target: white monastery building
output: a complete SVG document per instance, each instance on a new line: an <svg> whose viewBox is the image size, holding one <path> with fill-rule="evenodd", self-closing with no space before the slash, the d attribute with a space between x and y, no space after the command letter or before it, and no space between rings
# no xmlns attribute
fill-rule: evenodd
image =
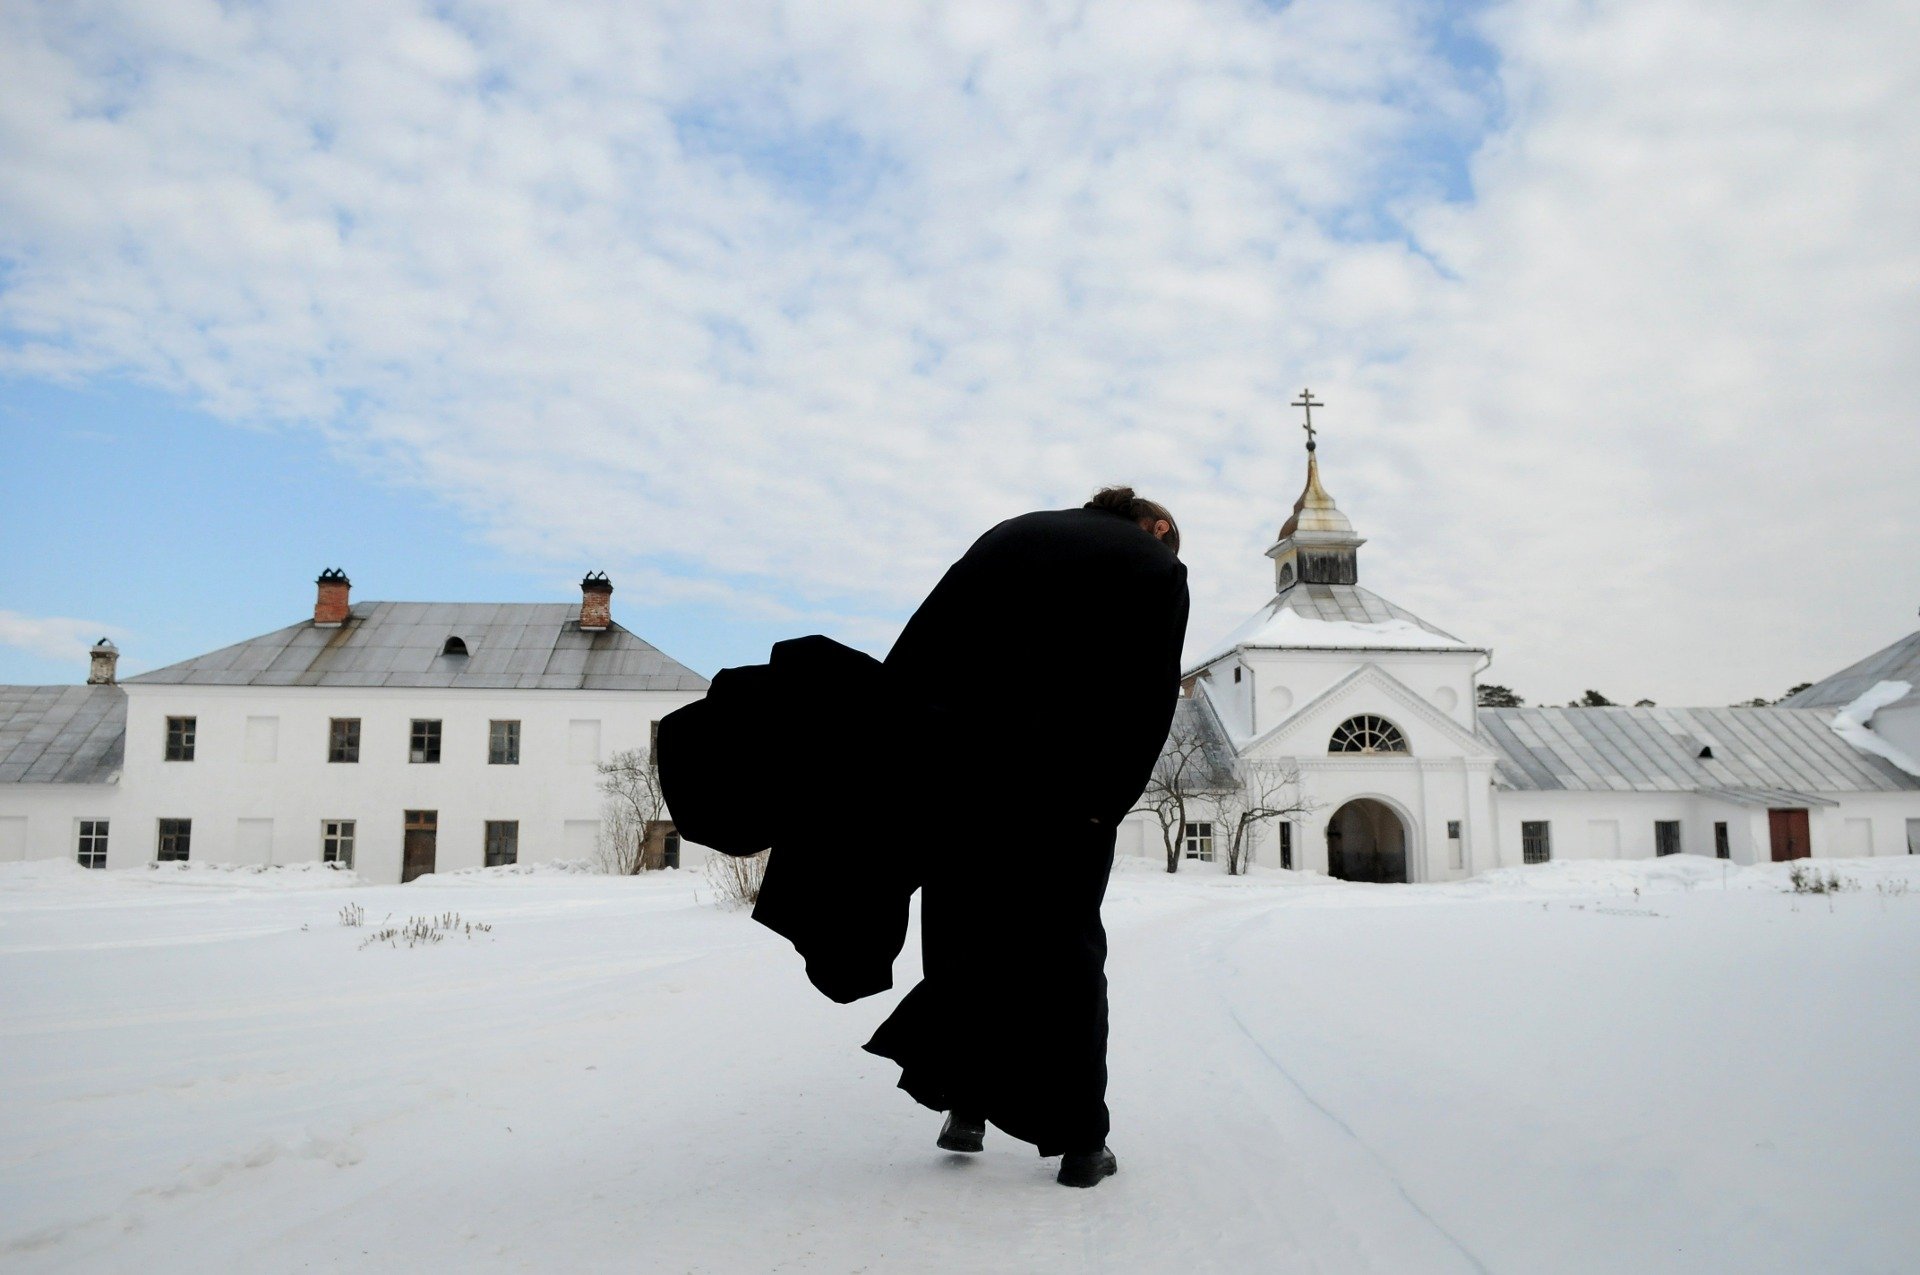
<svg viewBox="0 0 1920 1275"><path fill-rule="evenodd" d="M1548 859L1645 857L1686 851L1747 864L1802 857L1920 852L1920 632L1770 707L1478 707L1478 677L1492 663L1490 650L1441 630L1359 585L1358 549L1365 543L1322 485L1310 433L1306 486L1271 548L1276 592L1268 603L1188 667L1164 769L1183 735L1201 744L1197 797L1173 831L1186 858L1211 859L1223 853L1226 830L1205 790L1236 789L1250 773L1297 774L1285 803L1298 809L1255 828L1251 862L1367 881L1438 881ZM1161 823L1137 812L1121 826L1120 852L1164 854Z"/></svg>
<svg viewBox="0 0 1920 1275"><path fill-rule="evenodd" d="M1360 586L1358 534L1323 486L1310 440L1305 488L1272 547L1275 596L1187 669L1168 754L1182 737L1200 742L1202 789L1172 830L1184 857L1213 859L1225 837L1218 794L1257 774L1292 773L1287 816L1254 828L1252 862L1370 882L1435 881L1550 859L1706 854L1739 861L1920 852L1920 632L1768 708L1479 708L1478 683L1492 656ZM596 764L622 750L650 747L653 722L704 693L708 681L613 621L606 578L585 578L580 604L350 603L347 577L323 572L311 619L120 683L114 647L101 640L86 685L0 687L0 859L69 857L88 867L128 868L180 860L256 865L340 862L376 883L487 865L594 858L603 802ZM1163 854L1160 823L1136 813L1119 829L1122 853ZM679 841L661 820L656 858L678 862Z"/></svg>
<svg viewBox="0 0 1920 1275"><path fill-rule="evenodd" d="M611 620L611 583L597 574L583 580L581 604L351 602L344 572L322 573L311 619L121 682L116 676L117 651L102 639L84 687L0 687L0 860L72 856L85 866L123 868L183 860L252 865L337 862L377 883L479 866L595 856L603 801L597 764L622 750L650 747L652 722L703 695L708 681ZM676 858L678 841L667 824L651 831Z"/></svg>

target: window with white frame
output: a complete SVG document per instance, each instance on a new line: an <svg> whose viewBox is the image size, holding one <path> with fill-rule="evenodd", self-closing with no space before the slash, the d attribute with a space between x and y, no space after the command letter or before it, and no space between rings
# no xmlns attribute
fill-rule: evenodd
<svg viewBox="0 0 1920 1275"><path fill-rule="evenodd" d="M495 765L518 765L520 758L520 744L521 722L517 720L494 720L490 722L488 763Z"/></svg>
<svg viewBox="0 0 1920 1275"><path fill-rule="evenodd" d="M166 720L166 730L165 761L190 761L194 759L197 730L197 718L189 716L169 716Z"/></svg>
<svg viewBox="0 0 1920 1275"><path fill-rule="evenodd" d="M353 868L356 831L355 820L323 820L322 861L349 870Z"/></svg>
<svg viewBox="0 0 1920 1275"><path fill-rule="evenodd" d="M1185 858L1206 861L1214 860L1213 839L1213 827L1211 822L1188 822L1183 824L1182 838Z"/></svg>
<svg viewBox="0 0 1920 1275"><path fill-rule="evenodd" d="M1329 753L1379 754L1383 753L1404 754L1409 751L1404 736L1397 726L1384 718L1368 713L1347 719L1332 734L1329 746Z"/></svg>
<svg viewBox="0 0 1920 1275"><path fill-rule="evenodd" d="M77 858L80 867L92 869L105 869L108 848L109 821L102 819L81 819L78 824Z"/></svg>
<svg viewBox="0 0 1920 1275"><path fill-rule="evenodd" d="M1550 821L1523 821L1521 825L1522 837L1523 863L1530 864L1547 863L1551 858L1550 835Z"/></svg>
<svg viewBox="0 0 1920 1275"><path fill-rule="evenodd" d="M160 862L188 861L190 857L191 818L160 818L158 822L156 858Z"/></svg>

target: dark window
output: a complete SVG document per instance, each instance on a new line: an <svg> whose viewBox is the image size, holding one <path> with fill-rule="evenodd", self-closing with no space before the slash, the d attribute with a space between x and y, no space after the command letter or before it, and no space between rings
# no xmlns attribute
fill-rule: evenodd
<svg viewBox="0 0 1920 1275"><path fill-rule="evenodd" d="M1213 830L1210 822L1188 822L1183 825L1183 837L1185 858L1207 861L1213 861Z"/></svg>
<svg viewBox="0 0 1920 1275"><path fill-rule="evenodd" d="M495 720L490 723L488 763L496 765L518 765L520 758L520 722L516 720Z"/></svg>
<svg viewBox="0 0 1920 1275"><path fill-rule="evenodd" d="M437 764L441 758L441 720L413 719L411 723L409 761L413 763Z"/></svg>
<svg viewBox="0 0 1920 1275"><path fill-rule="evenodd" d="M1521 826L1522 836L1523 862L1527 864L1547 863L1551 858L1549 821L1523 821Z"/></svg>
<svg viewBox="0 0 1920 1275"><path fill-rule="evenodd" d="M1681 853L1681 829L1679 821L1655 821L1656 855L1665 856Z"/></svg>
<svg viewBox="0 0 1920 1275"><path fill-rule="evenodd" d="M1236 685L1242 682L1242 667L1236 666L1233 671L1233 680Z"/></svg>
<svg viewBox="0 0 1920 1275"><path fill-rule="evenodd" d="M158 861L188 861L190 853L191 820L186 818L161 818L158 822L158 839L156 857Z"/></svg>
<svg viewBox="0 0 1920 1275"><path fill-rule="evenodd" d="M78 864L84 868L101 869L105 868L108 846L109 820L80 820L79 824L78 845Z"/></svg>
<svg viewBox="0 0 1920 1275"><path fill-rule="evenodd" d="M650 768L657 770L658 740L660 722L657 719L650 722L648 759Z"/></svg>
<svg viewBox="0 0 1920 1275"><path fill-rule="evenodd" d="M352 869L354 857L355 820L325 820L323 824L323 847L322 862L337 864L343 868Z"/></svg>
<svg viewBox="0 0 1920 1275"><path fill-rule="evenodd" d="M361 719L330 718L328 762L333 763L357 763L359 759Z"/></svg>
<svg viewBox="0 0 1920 1275"><path fill-rule="evenodd" d="M1730 851L1728 825L1725 821L1715 823L1714 830L1716 857L1722 859L1730 859Z"/></svg>
<svg viewBox="0 0 1920 1275"><path fill-rule="evenodd" d="M517 862L518 821L485 821L485 867L512 865Z"/></svg>
<svg viewBox="0 0 1920 1275"><path fill-rule="evenodd" d="M1408 753L1404 737L1398 728L1383 718L1372 715L1360 715L1347 720L1334 732L1329 747L1330 753Z"/></svg>
<svg viewBox="0 0 1920 1275"><path fill-rule="evenodd" d="M1282 821L1279 825L1280 866L1284 869L1292 870L1293 866L1293 824L1288 821Z"/></svg>
<svg viewBox="0 0 1920 1275"><path fill-rule="evenodd" d="M1447 836L1451 839L1458 840L1461 836L1461 821L1454 820L1447 823Z"/></svg>
<svg viewBox="0 0 1920 1275"><path fill-rule="evenodd" d="M197 726L197 717L169 717L167 721L165 761L192 761L194 757Z"/></svg>
<svg viewBox="0 0 1920 1275"><path fill-rule="evenodd" d="M663 867L675 869L680 868L681 837L676 831L669 831L663 837Z"/></svg>

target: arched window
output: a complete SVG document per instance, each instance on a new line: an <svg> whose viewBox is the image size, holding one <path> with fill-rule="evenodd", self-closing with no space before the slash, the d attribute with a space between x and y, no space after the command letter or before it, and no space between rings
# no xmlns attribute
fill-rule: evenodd
<svg viewBox="0 0 1920 1275"><path fill-rule="evenodd" d="M1404 736L1398 728L1386 719L1373 715L1357 715L1342 723L1333 733L1329 747L1329 753L1360 753L1364 754L1395 753L1403 754L1409 752Z"/></svg>
<svg viewBox="0 0 1920 1275"><path fill-rule="evenodd" d="M465 656L469 654L468 649L463 639L458 636L450 636L446 640L443 650L443 655L454 655Z"/></svg>

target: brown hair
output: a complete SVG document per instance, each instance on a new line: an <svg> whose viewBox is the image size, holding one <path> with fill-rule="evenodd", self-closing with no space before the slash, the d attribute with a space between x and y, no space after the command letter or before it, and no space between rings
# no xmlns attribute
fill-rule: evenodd
<svg viewBox="0 0 1920 1275"><path fill-rule="evenodd" d="M1160 504L1138 496L1130 486L1101 488L1083 507L1104 510L1137 522L1165 519L1171 527L1163 541L1177 556L1179 550L1180 540L1177 522L1170 511Z"/></svg>

